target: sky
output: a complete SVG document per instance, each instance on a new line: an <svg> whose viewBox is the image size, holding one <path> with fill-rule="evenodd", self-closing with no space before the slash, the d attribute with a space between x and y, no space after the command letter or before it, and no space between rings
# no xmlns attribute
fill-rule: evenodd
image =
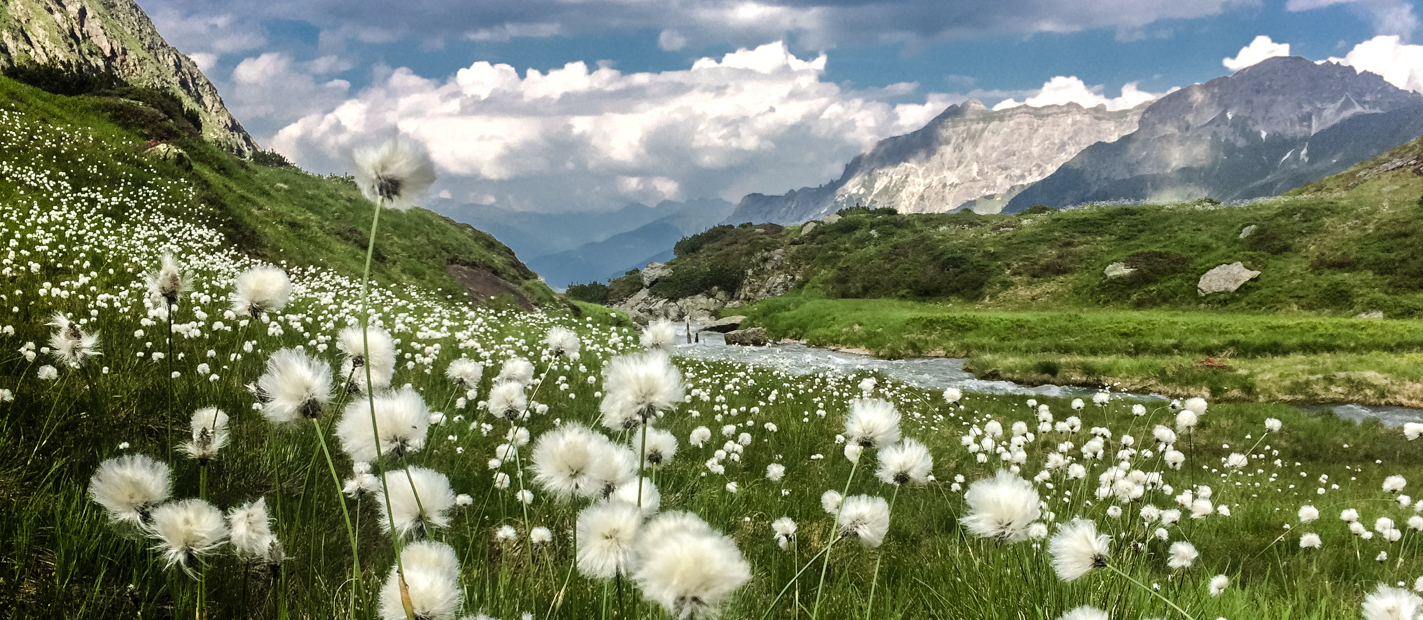
<svg viewBox="0 0 1423 620"><path fill-rule="evenodd" d="M1423 49L1416 6L1404 0L412 0L399 3L376 0L137 0L169 42L192 58L220 90L229 109L259 142L315 173L348 173L350 150L404 133L427 146L441 176L430 199L450 204L557 213L717 197L734 203L750 192L773 194L832 181L853 156L880 139L917 130L950 105L976 98L991 107L1074 103L1118 109L1144 104L1175 89L1219 77L1274 55L1297 55L1379 73L1398 87L1423 92Z"/></svg>

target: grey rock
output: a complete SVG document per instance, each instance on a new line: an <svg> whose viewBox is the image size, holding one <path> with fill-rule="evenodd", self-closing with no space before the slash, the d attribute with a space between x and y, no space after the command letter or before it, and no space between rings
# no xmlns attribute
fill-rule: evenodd
<svg viewBox="0 0 1423 620"><path fill-rule="evenodd" d="M839 221L842 218L836 213L832 213L825 216L822 220L825 224L833 224Z"/></svg>
<svg viewBox="0 0 1423 620"><path fill-rule="evenodd" d="M666 263L651 262L641 272L641 276L644 287L650 287L659 280L672 274L672 270Z"/></svg>
<svg viewBox="0 0 1423 620"><path fill-rule="evenodd" d="M708 320L724 305L714 298L703 295L696 295L677 301L676 306L680 314L679 318L684 319L688 318L699 322Z"/></svg>
<svg viewBox="0 0 1423 620"><path fill-rule="evenodd" d="M1383 312L1375 310L1358 314L1355 318L1366 319L1381 319L1385 318Z"/></svg>
<svg viewBox="0 0 1423 620"><path fill-rule="evenodd" d="M701 328L702 331L710 331L724 334L739 329L740 325L746 318L743 314L721 318L706 325Z"/></svg>
<svg viewBox="0 0 1423 620"><path fill-rule="evenodd" d="M1116 262L1107 266L1104 270L1104 276L1108 278L1113 278L1125 276L1136 271L1136 269L1126 266L1126 264L1122 262Z"/></svg>
<svg viewBox="0 0 1423 620"><path fill-rule="evenodd" d="M1252 224L1244 227L1241 231L1239 235L1239 239L1244 239L1250 236L1257 228L1257 226Z"/></svg>
<svg viewBox="0 0 1423 620"><path fill-rule="evenodd" d="M725 334L725 343L729 345L750 346L764 346L769 342L765 328L757 327L747 329L730 331Z"/></svg>
<svg viewBox="0 0 1423 620"><path fill-rule="evenodd" d="M170 144L159 144L143 152L143 155L171 163L183 169L190 170L192 166L188 155L181 149Z"/></svg>
<svg viewBox="0 0 1423 620"><path fill-rule="evenodd" d="M1198 283L1198 292L1201 296L1221 292L1234 292L1247 281L1259 276L1261 272L1246 269L1240 261L1229 264L1221 264L1202 275Z"/></svg>
<svg viewBox="0 0 1423 620"><path fill-rule="evenodd" d="M818 225L818 223L814 221L811 221L804 224L801 230L800 234L803 236L808 234L815 229Z"/></svg>

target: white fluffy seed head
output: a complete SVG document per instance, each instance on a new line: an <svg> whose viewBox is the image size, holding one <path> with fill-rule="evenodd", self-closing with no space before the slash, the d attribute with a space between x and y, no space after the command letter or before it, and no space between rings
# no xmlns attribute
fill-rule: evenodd
<svg viewBox="0 0 1423 620"><path fill-rule="evenodd" d="M1049 547L1054 568L1060 578L1064 581L1071 582L1087 574L1095 568L1107 566L1110 538L1105 535L1098 535L1094 522L1089 520L1076 519L1066 525L1050 540Z"/></svg>
<svg viewBox="0 0 1423 620"><path fill-rule="evenodd" d="M369 326L365 331L353 326L342 329L338 334L336 346L345 355L340 370L340 376L347 381L345 388L349 393L365 392L367 382L367 371L369 371L371 384L377 389L389 388L394 376L396 361L395 345L392 338L387 331L378 326ZM369 349L369 357L364 353Z"/></svg>
<svg viewBox="0 0 1423 620"><path fill-rule="evenodd" d="M286 424L302 417L315 418L330 400L332 378L330 366L325 362L296 349L283 349L273 353L268 360L265 372L253 386L249 386L259 401L262 415L273 424Z"/></svg>
<svg viewBox="0 0 1423 620"><path fill-rule="evenodd" d="M932 470L933 460L927 448L921 443L913 439L906 439L879 452L879 465L876 476L886 484L901 485L911 483L918 485L926 484Z"/></svg>
<svg viewBox="0 0 1423 620"><path fill-rule="evenodd" d="M384 505L385 493L389 494L390 508L396 530L401 536L412 536L418 539L424 538L430 526L445 527L449 525L449 510L455 505L455 496L445 475L436 471L420 467L411 467L384 474L384 484L377 493L378 504ZM381 510L381 526L383 531L390 532L391 522Z"/></svg>
<svg viewBox="0 0 1423 620"><path fill-rule="evenodd" d="M840 507L840 535L846 537L855 539L867 547L874 548L881 544L888 530L890 517L888 503L884 498L864 495L846 497Z"/></svg>
<svg viewBox="0 0 1423 620"><path fill-rule="evenodd" d="M205 461L215 457L220 449L225 446L229 439L229 416L217 408L208 407L195 411L190 420L191 440L181 447L190 458L200 461Z"/></svg>
<svg viewBox="0 0 1423 620"><path fill-rule="evenodd" d="M265 505L265 498L258 498L257 500L230 510L227 517L230 531L230 540L238 557L244 559L263 558L268 560L279 559L272 557L273 545L277 541L271 531L269 518Z"/></svg>
<svg viewBox="0 0 1423 620"><path fill-rule="evenodd" d="M400 135L377 146L358 148L351 153L357 186L368 199L389 208L404 210L413 206L415 200L433 184L436 178L433 164L425 147L420 143Z"/></svg>
<svg viewBox="0 0 1423 620"><path fill-rule="evenodd" d="M423 448L431 416L421 396L410 387L397 390L374 394L375 428L379 428L379 445L373 427L370 398L355 398L347 407L336 429L336 435L344 451L355 461L374 462L377 458L377 444L380 454L399 457Z"/></svg>
<svg viewBox="0 0 1423 620"><path fill-rule="evenodd" d="M150 298L163 301L170 305L174 305L178 303L181 293L189 289L189 283L180 265L171 253L165 252L161 258L160 265L158 269L146 275L145 280Z"/></svg>
<svg viewBox="0 0 1423 620"><path fill-rule="evenodd" d="M1065 613L1059 620L1109 620L1109 616L1105 611L1089 606L1080 606Z"/></svg>
<svg viewBox="0 0 1423 620"><path fill-rule="evenodd" d="M401 556L408 596L416 617L425 620L450 620L456 617L463 602L463 594L458 582L459 566L453 547L442 543L422 541L408 544L402 549ZM397 567L393 566L380 594L381 620L403 620L407 618L401 594Z"/></svg>
<svg viewBox="0 0 1423 620"><path fill-rule="evenodd" d="M482 378L484 370L483 365L467 358L462 358L451 361L445 373L447 377L461 386L470 387L476 386Z"/></svg>
<svg viewBox="0 0 1423 620"><path fill-rule="evenodd" d="M604 369L604 396L600 406L603 424L613 430L629 430L663 414L685 400L685 390L680 371L674 366L666 353L660 350L615 357Z"/></svg>
<svg viewBox="0 0 1423 620"><path fill-rule="evenodd" d="M723 599L750 580L750 568L732 539L715 531L690 513L670 513L658 517L647 525L648 534L643 536L636 548L636 570L633 577L647 598L661 605L665 611L680 620L695 618L714 618Z"/></svg>
<svg viewBox="0 0 1423 620"><path fill-rule="evenodd" d="M649 351L656 350L668 351L674 346L676 334L675 327L669 320L661 319L649 324L641 335L641 345Z"/></svg>
<svg viewBox="0 0 1423 620"><path fill-rule="evenodd" d="M1032 484L1007 470L999 470L994 478L980 480L971 484L964 497L970 509L963 521L964 526L977 536L997 539L1009 542L1016 542L1026 539L1028 526L1040 517L1040 502L1038 494Z"/></svg>
<svg viewBox="0 0 1423 620"><path fill-rule="evenodd" d="M1365 620L1414 620L1423 610L1423 599L1418 595L1403 588L1395 588L1380 584L1375 591L1369 594L1362 603L1362 614Z"/></svg>
<svg viewBox="0 0 1423 620"><path fill-rule="evenodd" d="M1179 541L1172 544L1169 549L1170 556L1168 559L1168 566L1173 569L1181 569L1188 568L1192 565L1199 555L1194 545L1189 542L1183 541Z"/></svg>
<svg viewBox="0 0 1423 620"><path fill-rule="evenodd" d="M1198 416L1204 415L1206 413L1207 403L1205 399L1197 397L1187 399L1183 406L1184 409L1192 412Z"/></svg>
<svg viewBox="0 0 1423 620"><path fill-rule="evenodd" d="M668 464L676 453L678 445L676 437L670 432L647 426L641 426L635 430L629 442L630 448L641 453L643 449L643 435L646 435L645 449L646 453L645 465L649 467L656 467Z"/></svg>
<svg viewBox="0 0 1423 620"><path fill-rule="evenodd" d="M532 458L535 481L547 491L560 499L567 499L572 496L593 497L604 492L603 482L594 474L598 469L598 462L604 455L609 441L604 437L577 423L565 423L539 437L532 450Z"/></svg>
<svg viewBox="0 0 1423 620"><path fill-rule="evenodd" d="M222 512L210 503L200 499L187 499L164 504L153 511L149 531L158 542L158 550L162 552L166 567L180 566L184 571L191 572L193 563L201 556L215 551L227 536L228 532Z"/></svg>
<svg viewBox="0 0 1423 620"><path fill-rule="evenodd" d="M109 459L100 464L90 481L89 494L91 499L105 508L112 520L135 526L142 525L150 519L153 509L171 496L170 468L165 464L141 454L132 454Z"/></svg>
<svg viewBox="0 0 1423 620"><path fill-rule="evenodd" d="M850 411L845 423L845 428L847 441L865 448L876 448L892 445L900 440L900 414L891 402L877 399L857 399L851 402Z"/></svg>
<svg viewBox="0 0 1423 620"><path fill-rule="evenodd" d="M80 368L89 358L100 355L98 334L84 331L77 322L70 321L64 314L55 312L49 325L56 327L56 331L50 338L51 355L60 363L71 368Z"/></svg>
<svg viewBox="0 0 1423 620"><path fill-rule="evenodd" d="M533 382L534 369L532 363L522 357L514 357L507 360L502 364L500 373L494 379L494 383L511 382L526 387Z"/></svg>
<svg viewBox="0 0 1423 620"><path fill-rule="evenodd" d="M590 578L610 579L620 574L627 574L631 568L634 544L637 540L642 521L642 513L636 506L621 502L598 502L579 513L576 525L578 547L576 553L576 563L580 573Z"/></svg>
<svg viewBox="0 0 1423 620"><path fill-rule="evenodd" d="M548 347L550 353L555 356L573 356L579 353L581 343L579 338L575 332L563 327L556 326L550 329L546 335L544 342Z"/></svg>
<svg viewBox="0 0 1423 620"><path fill-rule="evenodd" d="M233 312L255 318L264 313L277 312L283 309L289 301L292 291L291 281L285 271L274 266L262 265L247 270L238 276L235 283L235 291L231 299Z"/></svg>
<svg viewBox="0 0 1423 620"><path fill-rule="evenodd" d="M524 385L515 381L496 381L491 388L487 401L488 411L494 416L508 420L512 422L525 420L529 417L527 397L524 390Z"/></svg>
<svg viewBox="0 0 1423 620"><path fill-rule="evenodd" d="M619 501L635 506L640 504L642 512L648 516L655 514L660 507L660 493L652 481L647 478L639 478L619 486L609 497L609 501Z"/></svg>

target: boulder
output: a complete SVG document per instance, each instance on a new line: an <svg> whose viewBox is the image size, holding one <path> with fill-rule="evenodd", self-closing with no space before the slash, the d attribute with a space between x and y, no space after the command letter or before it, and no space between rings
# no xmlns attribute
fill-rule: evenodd
<svg viewBox="0 0 1423 620"><path fill-rule="evenodd" d="M170 144L159 144L143 152L146 156L169 162L185 170L191 170L191 163L186 153L181 149Z"/></svg>
<svg viewBox="0 0 1423 620"><path fill-rule="evenodd" d="M1383 319L1384 315L1382 311L1375 310L1358 314L1355 318L1366 319Z"/></svg>
<svg viewBox="0 0 1423 620"><path fill-rule="evenodd" d="M722 318L701 327L701 331L707 331L721 333L726 333L737 330L746 318L744 315L737 315Z"/></svg>
<svg viewBox="0 0 1423 620"><path fill-rule="evenodd" d="M1107 266L1103 272L1106 278L1113 278L1125 276L1137 270L1129 267L1123 262L1116 262Z"/></svg>
<svg viewBox="0 0 1423 620"><path fill-rule="evenodd" d="M824 217L822 221L826 224L833 224L839 221L842 217L836 213L834 214L830 214Z"/></svg>
<svg viewBox="0 0 1423 620"><path fill-rule="evenodd" d="M725 334L725 343L729 345L750 346L764 346L769 342L765 328L756 327L747 329L730 331Z"/></svg>
<svg viewBox="0 0 1423 620"><path fill-rule="evenodd" d="M1234 292L1247 281L1256 278L1262 272L1246 269L1240 261L1229 264L1221 264L1202 275L1198 283L1198 292L1200 296L1221 292Z"/></svg>
<svg viewBox="0 0 1423 620"><path fill-rule="evenodd" d="M672 269L664 263L651 262L641 272L642 283L644 287L650 287L659 280L672 274Z"/></svg>
<svg viewBox="0 0 1423 620"><path fill-rule="evenodd" d="M1244 239L1250 236L1257 228L1257 226L1252 224L1244 227L1241 231L1239 235L1239 239Z"/></svg>
<svg viewBox="0 0 1423 620"><path fill-rule="evenodd" d="M800 232L801 236L807 235L818 226L818 223L814 221L810 221L803 225Z"/></svg>
<svg viewBox="0 0 1423 620"><path fill-rule="evenodd" d="M698 321L708 320L721 308L722 303L711 297L699 294L679 300L676 305L680 312L680 318L688 318Z"/></svg>

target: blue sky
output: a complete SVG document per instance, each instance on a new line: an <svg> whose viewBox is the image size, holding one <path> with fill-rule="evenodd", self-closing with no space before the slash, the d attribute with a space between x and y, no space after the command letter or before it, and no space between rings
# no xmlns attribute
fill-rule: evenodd
<svg viewBox="0 0 1423 620"><path fill-rule="evenodd" d="M647 0L425 0L395 5L375 0L322 0L280 3L252 0L139 0L169 42L194 58L218 86L232 111L260 141L318 172L343 172L350 147L402 131L428 144L442 172L437 191L451 202L543 211L606 209L628 204L718 196L734 202L747 192L775 193L830 181L851 156L881 138L917 129L948 105L977 97L991 106L1009 98L1032 105L1074 102L1126 107L1181 87L1231 73L1221 62L1249 45L1319 60L1339 57L1417 91L1423 83L1423 46L1410 45L1418 28L1415 7L1404 0L957 0L685 0L658 2ZM1055 77L1059 89L1039 93ZM1113 102L1129 84L1130 96Z"/></svg>

